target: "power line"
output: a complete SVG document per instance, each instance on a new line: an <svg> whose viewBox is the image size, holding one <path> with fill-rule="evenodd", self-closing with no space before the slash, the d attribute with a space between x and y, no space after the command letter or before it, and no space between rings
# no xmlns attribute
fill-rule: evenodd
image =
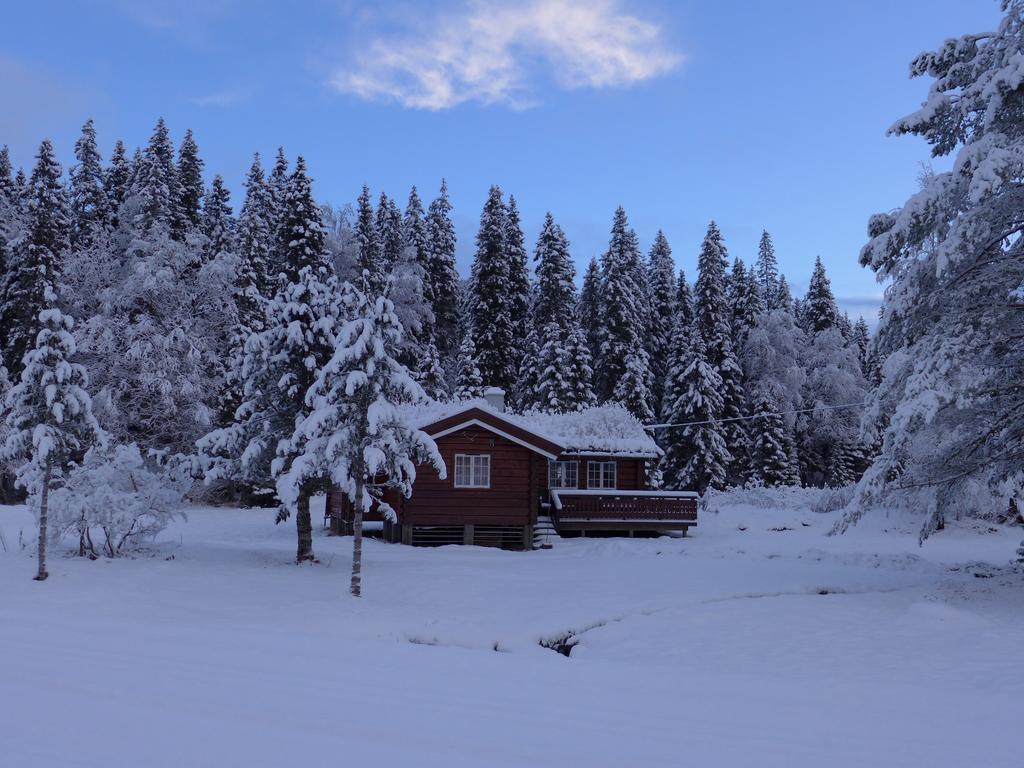
<svg viewBox="0 0 1024 768"><path fill-rule="evenodd" d="M832 410L857 407L865 407L863 402L798 409L788 411L774 412L712 420L644 425L644 428L648 430L675 427L692 426L750 420L771 416L779 416L826 410Z"/></svg>

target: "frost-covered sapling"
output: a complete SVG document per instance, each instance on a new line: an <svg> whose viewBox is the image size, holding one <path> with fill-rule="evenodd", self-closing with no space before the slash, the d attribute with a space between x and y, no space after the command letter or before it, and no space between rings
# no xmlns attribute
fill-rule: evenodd
<svg viewBox="0 0 1024 768"><path fill-rule="evenodd" d="M39 524L37 581L47 579L46 552L50 490L55 480L63 475L71 460L98 438L102 443L105 438L92 412L91 399L87 391L88 378L84 367L71 361L76 351L72 330L74 320L55 308L56 296L47 286L45 300L51 307L39 313L40 330L34 347L25 354L20 382L9 391L5 404L7 425L10 429L3 450L4 458L18 462L15 481L28 492L29 506L37 513Z"/></svg>
<svg viewBox="0 0 1024 768"><path fill-rule="evenodd" d="M312 481L328 480L348 498L355 510L351 594L360 597L362 524L364 514L374 505L392 521L396 513L383 497L385 489L393 489L407 497L411 495L417 464L427 463L435 467L443 479L446 475L445 465L432 438L414 426L399 406L425 400L423 390L393 355L401 341L402 329L390 300L385 296L373 296L345 283L346 303L355 309L352 318L341 327L332 359L320 369L306 397L308 413L297 425L287 447L293 458L288 470L280 475L277 482L278 495L288 508L297 508L303 487Z"/></svg>
<svg viewBox="0 0 1024 768"><path fill-rule="evenodd" d="M54 511L54 527L59 534L76 533L79 541L78 555L94 558L100 554L113 558L135 549L144 542L151 541L177 517L185 518L180 506L183 489L176 487L169 475L153 463L146 463L136 443L108 448L94 446L86 453L82 462L68 471L60 488L53 491L51 501Z"/></svg>

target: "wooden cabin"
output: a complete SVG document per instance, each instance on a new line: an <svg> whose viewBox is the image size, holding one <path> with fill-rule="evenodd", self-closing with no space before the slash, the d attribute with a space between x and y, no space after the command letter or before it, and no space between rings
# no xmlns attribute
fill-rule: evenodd
<svg viewBox="0 0 1024 768"><path fill-rule="evenodd" d="M650 490L649 474L663 454L651 437L626 410L616 405L599 406L568 414L541 413L515 414L505 412L502 390L490 389L483 400L415 407L410 413L415 423L435 440L448 471L445 480L430 466L419 467L410 499L390 491L386 499L397 512L397 520L387 520L373 509L364 519L383 522L386 539L416 545L463 543L517 549L532 548L537 533L622 532L672 530L686 531L697 523L697 493ZM326 511L330 527L337 533L351 532L352 510L341 492L329 492Z"/></svg>

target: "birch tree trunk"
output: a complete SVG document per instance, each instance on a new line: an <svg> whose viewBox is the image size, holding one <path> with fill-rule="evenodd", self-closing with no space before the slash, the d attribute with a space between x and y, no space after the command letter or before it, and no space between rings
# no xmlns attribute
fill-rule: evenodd
<svg viewBox="0 0 1024 768"><path fill-rule="evenodd" d="M308 490L304 488L300 490L297 505L296 519L297 533L297 551L296 562L300 563L314 559L312 540L312 527L310 509L310 496Z"/></svg>
<svg viewBox="0 0 1024 768"><path fill-rule="evenodd" d="M46 549L48 521L48 509L49 489L52 465L50 459L47 459L44 470L39 522L38 561L38 571L33 580L42 581L47 580L48 574L46 567Z"/></svg>
<svg viewBox="0 0 1024 768"><path fill-rule="evenodd" d="M361 597L361 561L363 514L363 491L364 483L362 479L357 477L356 481L353 523L353 547L352 570L350 591L353 596Z"/></svg>

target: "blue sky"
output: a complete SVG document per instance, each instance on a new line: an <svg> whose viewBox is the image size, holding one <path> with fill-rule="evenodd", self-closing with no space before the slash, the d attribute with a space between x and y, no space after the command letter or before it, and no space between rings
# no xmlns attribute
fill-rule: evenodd
<svg viewBox="0 0 1024 768"><path fill-rule="evenodd" d="M132 146L145 142L158 115L166 118L176 138L193 127L209 172L221 172L239 200L241 180L255 150L270 158L278 144L307 157L319 199L339 204L353 200L364 182L403 201L414 183L429 200L443 175L449 183L460 240L460 267L466 272L478 215L490 183L516 195L531 246L547 209L564 225L579 265L605 248L613 210L623 204L646 249L660 227L692 279L701 238L710 218L719 222L731 254L752 261L762 228L772 232L783 269L797 290L804 291L815 255L822 255L844 309L872 316L882 288L856 262L869 214L899 205L911 191L929 148L916 138L886 138L885 129L924 99L928 82L906 78L910 59L948 37L994 28L1000 18L997 0L902 0L737 2L556 0L360 3L343 0L282 3L236 0L40 0L8 6L0 52L0 139L26 167L42 136L54 139L66 163L82 121L94 117L105 154L119 136Z"/></svg>

